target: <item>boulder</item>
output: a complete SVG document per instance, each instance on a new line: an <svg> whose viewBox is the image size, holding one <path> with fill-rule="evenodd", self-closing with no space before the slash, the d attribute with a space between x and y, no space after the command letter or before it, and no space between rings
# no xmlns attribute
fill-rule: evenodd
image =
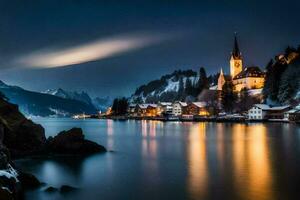
<svg viewBox="0 0 300 200"><path fill-rule="evenodd" d="M66 185L62 185L60 189L60 192L64 194L71 192L73 192L77 190L78 190L78 188Z"/></svg>
<svg viewBox="0 0 300 200"><path fill-rule="evenodd" d="M37 188L41 186L41 183L34 175L20 171L19 172L18 178L22 185L22 188L25 189L33 189Z"/></svg>
<svg viewBox="0 0 300 200"><path fill-rule="evenodd" d="M72 128L71 130L65 131L60 132L57 136L53 137L50 137L47 142L47 152L54 154L59 154L78 155L84 155L96 153L101 152L105 152L106 150L104 147L94 142L84 139L84 136L81 128Z"/></svg>
<svg viewBox="0 0 300 200"><path fill-rule="evenodd" d="M48 193L52 193L58 191L58 189L54 187L50 186L51 187L46 188L44 191Z"/></svg>
<svg viewBox="0 0 300 200"><path fill-rule="evenodd" d="M44 129L41 125L36 124L30 120L27 119L23 114L18 111L18 106L10 103L0 98L0 142L7 147L10 151L12 156L15 157L26 155L31 155L41 151L45 144L46 140Z"/></svg>

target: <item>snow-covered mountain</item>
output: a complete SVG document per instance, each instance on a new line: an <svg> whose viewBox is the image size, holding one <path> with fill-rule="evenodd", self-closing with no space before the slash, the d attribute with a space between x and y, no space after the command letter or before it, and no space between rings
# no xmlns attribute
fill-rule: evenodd
<svg viewBox="0 0 300 200"><path fill-rule="evenodd" d="M187 88L187 87L192 86L194 87L197 83L199 79L196 72L191 70L181 71L179 70L167 75L161 77L160 79L152 81L144 85L143 85L136 89L135 93L131 96L130 101L133 102L147 102L168 101L172 101L177 99L179 95L182 95Z"/></svg>
<svg viewBox="0 0 300 200"><path fill-rule="evenodd" d="M107 96L108 97L102 97L104 98L97 97L92 100L93 104L98 110L102 111L106 111L108 107L112 105L112 100L111 98Z"/></svg>
<svg viewBox="0 0 300 200"><path fill-rule="evenodd" d="M67 91L60 88L56 89L49 89L44 92L42 93L44 93L56 96L67 99L71 99L81 101L89 105L93 105L92 100L89 95L85 92L84 91L80 92L74 91Z"/></svg>
<svg viewBox="0 0 300 200"><path fill-rule="evenodd" d="M59 89L49 89L43 92L44 93L52 95L66 99L70 99L80 101L86 103L86 104L94 106L97 110L104 111L110 106L112 102L110 98L109 97L105 97L103 98L97 97L92 99L89 95L89 94L83 91L79 92L75 91L68 91L61 88L57 88Z"/></svg>
<svg viewBox="0 0 300 200"><path fill-rule="evenodd" d="M1 81L0 82L0 92L4 94L8 99L12 103L17 104L22 112L27 115L42 116L69 116L80 113L94 114L98 112L94 106L75 99L68 99L53 95L42 93L26 90L20 87L16 86L12 86L8 85Z"/></svg>

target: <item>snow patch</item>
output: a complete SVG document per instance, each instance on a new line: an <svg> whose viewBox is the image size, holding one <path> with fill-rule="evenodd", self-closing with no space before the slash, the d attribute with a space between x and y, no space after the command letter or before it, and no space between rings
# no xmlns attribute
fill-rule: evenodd
<svg viewBox="0 0 300 200"><path fill-rule="evenodd" d="M49 110L55 113L56 116L64 116L65 117L70 115L71 114L62 110L60 110L53 108L49 107Z"/></svg>
<svg viewBox="0 0 300 200"><path fill-rule="evenodd" d="M262 94L262 90L264 89L260 88L262 89L251 89L249 90L249 94L253 96Z"/></svg>
<svg viewBox="0 0 300 200"><path fill-rule="evenodd" d="M4 170L0 170L0 177L4 176L9 179L12 178L13 178L17 181L15 182L19 182L18 177L17 179L18 174L16 170L9 164L8 163L8 168Z"/></svg>

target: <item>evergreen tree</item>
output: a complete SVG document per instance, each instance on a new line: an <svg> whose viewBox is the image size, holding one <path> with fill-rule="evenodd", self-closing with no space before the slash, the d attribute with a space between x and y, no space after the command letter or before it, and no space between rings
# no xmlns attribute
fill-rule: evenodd
<svg viewBox="0 0 300 200"><path fill-rule="evenodd" d="M285 51L285 55L288 56L290 53L298 51L293 47L289 46L288 46Z"/></svg>
<svg viewBox="0 0 300 200"><path fill-rule="evenodd" d="M119 103L119 99L117 98L116 97L113 101L112 109L111 109L113 114L116 114L118 110Z"/></svg>
<svg viewBox="0 0 300 200"><path fill-rule="evenodd" d="M291 100L292 100L296 93L299 89L300 85L300 75L299 77L300 71L300 61L296 61L295 63L289 65L287 70L284 72L280 81L279 91L278 94L278 98L281 103L287 103Z"/></svg>
<svg viewBox="0 0 300 200"><path fill-rule="evenodd" d="M185 91L186 95L191 95L192 96L194 92L194 88L190 79L188 78L187 77L185 87Z"/></svg>
<svg viewBox="0 0 300 200"><path fill-rule="evenodd" d="M273 87L274 78L272 73L273 63L273 59L271 59L267 65L266 68L266 72L265 83L262 93L263 91L263 95L266 100L268 98L271 91Z"/></svg>
<svg viewBox="0 0 300 200"><path fill-rule="evenodd" d="M223 109L227 112L232 112L234 108L234 106L236 102L237 97L233 89L233 85L231 81L226 81L222 88L222 103Z"/></svg>
<svg viewBox="0 0 300 200"><path fill-rule="evenodd" d="M181 94L184 92L184 84L183 79L181 76L179 80L178 93Z"/></svg>
<svg viewBox="0 0 300 200"><path fill-rule="evenodd" d="M181 101L182 100L185 98L185 91L183 79L181 76L179 79L179 83L178 90L177 99Z"/></svg>
<svg viewBox="0 0 300 200"><path fill-rule="evenodd" d="M112 113L115 115L125 115L127 112L128 104L128 100L124 97L122 98L118 98L114 99L112 107Z"/></svg>
<svg viewBox="0 0 300 200"><path fill-rule="evenodd" d="M252 97L249 94L249 92L247 88L243 88L240 92L239 99L239 107L240 111L244 111L248 110L251 106L252 103L251 100Z"/></svg>
<svg viewBox="0 0 300 200"><path fill-rule="evenodd" d="M270 62L267 67L267 71L266 75L265 86L263 93L265 98L268 98L272 100L277 102L279 101L278 96L280 84L280 81L282 77L283 72L284 73L288 66L286 63L284 63L277 61L272 66Z"/></svg>
<svg viewBox="0 0 300 200"><path fill-rule="evenodd" d="M203 89L209 89L209 81L207 77L205 69L202 67L201 66L199 73L199 78L197 86L197 91L196 89L197 94L196 95L200 94Z"/></svg>

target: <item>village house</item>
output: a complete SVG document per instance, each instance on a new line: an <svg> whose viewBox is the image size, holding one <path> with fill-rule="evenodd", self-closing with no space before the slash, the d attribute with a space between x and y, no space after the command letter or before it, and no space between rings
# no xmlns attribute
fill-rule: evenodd
<svg viewBox="0 0 300 200"><path fill-rule="evenodd" d="M254 104L248 111L248 119L253 120L263 120L267 118L265 118L267 111L267 109L271 108L268 105L264 104Z"/></svg>
<svg viewBox="0 0 300 200"><path fill-rule="evenodd" d="M129 115L134 115L135 113L135 109L137 104L132 104L132 103L128 105L128 107L127 111Z"/></svg>
<svg viewBox="0 0 300 200"><path fill-rule="evenodd" d="M284 119L289 121L296 122L300 122L300 103L299 105L292 109L284 113Z"/></svg>
<svg viewBox="0 0 300 200"><path fill-rule="evenodd" d="M159 102L157 105L157 115L163 115L168 114L166 115L171 114L172 114L173 107L171 102Z"/></svg>
<svg viewBox="0 0 300 200"><path fill-rule="evenodd" d="M134 115L137 116L144 117L148 116L149 117L154 116L152 117L157 116L157 104L137 104L134 111Z"/></svg>
<svg viewBox="0 0 300 200"><path fill-rule="evenodd" d="M276 120L278 119L283 120L284 118L284 113L288 111L289 109L290 111L290 106L279 106L275 107L270 107L267 111L266 118L269 120Z"/></svg>
<svg viewBox="0 0 300 200"><path fill-rule="evenodd" d="M173 103L172 106L172 114L176 116L178 116L182 115L183 111L183 110L187 105L187 103L185 102L177 101Z"/></svg>
<svg viewBox="0 0 300 200"><path fill-rule="evenodd" d="M146 109L146 114L145 115L149 117L154 117L158 115L157 112L157 104L148 104L147 108Z"/></svg>
<svg viewBox="0 0 300 200"><path fill-rule="evenodd" d="M265 104L254 104L248 111L248 119L253 120L265 120L284 119L285 117L285 112L287 112L290 108L290 106L284 106L270 107L269 105Z"/></svg>
<svg viewBox="0 0 300 200"><path fill-rule="evenodd" d="M134 109L135 116L145 116L147 111L148 104L136 104L135 111Z"/></svg>
<svg viewBox="0 0 300 200"><path fill-rule="evenodd" d="M209 113L207 109L207 103L205 102L191 102L193 103L189 103L185 108L184 106L183 113L185 115L192 115L196 116L194 115L201 116L209 116Z"/></svg>

